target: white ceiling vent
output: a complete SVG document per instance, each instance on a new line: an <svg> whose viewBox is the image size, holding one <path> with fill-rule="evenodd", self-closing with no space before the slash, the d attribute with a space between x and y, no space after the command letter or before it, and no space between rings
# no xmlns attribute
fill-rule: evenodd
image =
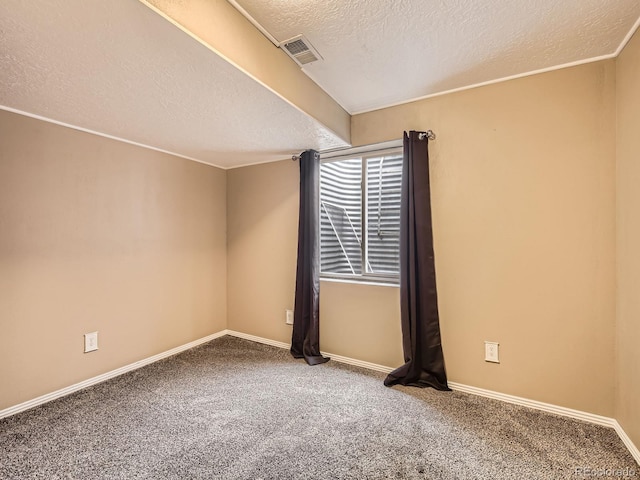
<svg viewBox="0 0 640 480"><path fill-rule="evenodd" d="M297 63L301 66L314 62L318 60L322 60L322 58L315 48L311 44L303 35L298 35L290 39L280 43L280 47Z"/></svg>

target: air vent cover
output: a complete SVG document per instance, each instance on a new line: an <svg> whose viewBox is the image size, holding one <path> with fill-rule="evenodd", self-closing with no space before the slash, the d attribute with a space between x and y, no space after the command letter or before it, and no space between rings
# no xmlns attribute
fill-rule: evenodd
<svg viewBox="0 0 640 480"><path fill-rule="evenodd" d="M299 35L283 42L280 45L289 56L301 66L323 59L317 51L303 35Z"/></svg>

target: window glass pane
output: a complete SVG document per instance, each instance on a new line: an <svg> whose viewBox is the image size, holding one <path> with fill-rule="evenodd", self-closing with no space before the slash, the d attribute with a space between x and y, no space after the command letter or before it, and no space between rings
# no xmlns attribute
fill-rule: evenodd
<svg viewBox="0 0 640 480"><path fill-rule="evenodd" d="M367 179L367 231L368 253L367 272L379 274L399 274L399 230L402 166L402 154L396 155L368 159L366 171Z"/></svg>
<svg viewBox="0 0 640 480"><path fill-rule="evenodd" d="M321 273L361 274L362 253L361 248L362 231L361 224L361 196L362 164L360 159L350 159L327 163L322 163L320 180L321 186Z"/></svg>

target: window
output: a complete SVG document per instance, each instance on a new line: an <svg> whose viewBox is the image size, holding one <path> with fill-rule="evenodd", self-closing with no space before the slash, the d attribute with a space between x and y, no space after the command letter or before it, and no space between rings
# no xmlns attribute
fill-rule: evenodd
<svg viewBox="0 0 640 480"><path fill-rule="evenodd" d="M326 158L323 154L320 170L320 237L321 276L325 278L340 278L398 284L399 267L399 230L402 163L402 147L395 147Z"/></svg>

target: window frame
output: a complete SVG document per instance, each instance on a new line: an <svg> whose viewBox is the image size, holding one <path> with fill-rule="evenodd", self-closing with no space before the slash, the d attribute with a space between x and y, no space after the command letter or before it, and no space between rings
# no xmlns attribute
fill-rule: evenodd
<svg viewBox="0 0 640 480"><path fill-rule="evenodd" d="M357 273L342 273L322 272L321 268L322 262L320 262L320 280L338 281L350 283L369 284L392 286L399 286L399 274L366 272L366 267L368 260L369 235L367 205L368 194L367 177L367 164L369 160L387 155L403 155L403 143L401 139L366 146L346 149L333 150L320 153L320 160L321 164L353 159L359 159L361 163L361 187L360 191L361 203L361 269L365 272ZM322 217L322 192L321 185L319 185L320 201L319 222ZM319 238L320 258L322 258L322 245L321 238Z"/></svg>

